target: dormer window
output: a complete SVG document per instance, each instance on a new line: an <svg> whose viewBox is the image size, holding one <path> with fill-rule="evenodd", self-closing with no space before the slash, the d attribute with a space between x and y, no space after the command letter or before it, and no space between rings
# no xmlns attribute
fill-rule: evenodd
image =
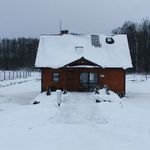
<svg viewBox="0 0 150 150"><path fill-rule="evenodd" d="M75 46L75 49L76 53L81 54L83 53L84 47L82 46Z"/></svg>
<svg viewBox="0 0 150 150"><path fill-rule="evenodd" d="M115 42L113 38L111 37L107 37L106 39L106 43L109 44L113 44Z"/></svg>
<svg viewBox="0 0 150 150"><path fill-rule="evenodd" d="M100 35L91 35L91 40L92 46L97 47L101 47L99 36Z"/></svg>

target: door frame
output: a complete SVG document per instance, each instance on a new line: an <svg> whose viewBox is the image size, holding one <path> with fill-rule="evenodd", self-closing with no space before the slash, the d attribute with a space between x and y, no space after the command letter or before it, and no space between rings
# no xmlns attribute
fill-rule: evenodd
<svg viewBox="0 0 150 150"><path fill-rule="evenodd" d="M80 72L80 79L79 83L82 88L82 91L94 91L94 88L98 85L99 81L98 74L97 72L89 71L90 72L82 71L84 72ZM81 81L81 75L82 73L86 73L87 75L87 82L83 83ZM90 74L96 74L96 83L95 81L92 86L92 83L90 81ZM85 85L86 86L83 85L84 83Z"/></svg>

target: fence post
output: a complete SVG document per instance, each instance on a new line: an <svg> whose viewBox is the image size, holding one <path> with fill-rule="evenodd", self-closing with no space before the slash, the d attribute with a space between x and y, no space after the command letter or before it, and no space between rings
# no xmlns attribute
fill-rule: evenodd
<svg viewBox="0 0 150 150"><path fill-rule="evenodd" d="M6 75L5 71L3 71L4 75L3 81L4 80L6 80Z"/></svg>
<svg viewBox="0 0 150 150"><path fill-rule="evenodd" d="M14 71L12 72L13 74L13 80L15 78L14 75Z"/></svg>
<svg viewBox="0 0 150 150"><path fill-rule="evenodd" d="M7 73L9 73L8 80L12 79L11 78L10 71Z"/></svg>
<svg viewBox="0 0 150 150"><path fill-rule="evenodd" d="M19 72L20 74L20 79L21 77L21 71Z"/></svg>

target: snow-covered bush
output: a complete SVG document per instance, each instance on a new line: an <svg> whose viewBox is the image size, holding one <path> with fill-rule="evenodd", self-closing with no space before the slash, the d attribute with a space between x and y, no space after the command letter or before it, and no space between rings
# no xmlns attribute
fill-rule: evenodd
<svg viewBox="0 0 150 150"><path fill-rule="evenodd" d="M67 90L65 89L63 89L63 94L67 94Z"/></svg>
<svg viewBox="0 0 150 150"><path fill-rule="evenodd" d="M106 88L101 89L99 90L99 94L95 94L95 96L94 94L96 102L113 102L117 101L120 102L120 98L117 94L112 91L109 90L109 94L106 93Z"/></svg>
<svg viewBox="0 0 150 150"><path fill-rule="evenodd" d="M95 94L99 94L98 88L95 88L94 91Z"/></svg>

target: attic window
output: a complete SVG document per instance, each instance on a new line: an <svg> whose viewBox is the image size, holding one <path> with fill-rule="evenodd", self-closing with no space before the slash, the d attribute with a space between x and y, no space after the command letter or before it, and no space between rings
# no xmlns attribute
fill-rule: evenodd
<svg viewBox="0 0 150 150"><path fill-rule="evenodd" d="M79 54L83 53L83 48L85 47L81 46L75 46L75 51Z"/></svg>
<svg viewBox="0 0 150 150"><path fill-rule="evenodd" d="M94 47L101 47L99 36L100 35L91 35L91 42Z"/></svg>
<svg viewBox="0 0 150 150"><path fill-rule="evenodd" d="M115 42L113 38L111 37L107 37L106 39L106 43L109 44L113 44Z"/></svg>

